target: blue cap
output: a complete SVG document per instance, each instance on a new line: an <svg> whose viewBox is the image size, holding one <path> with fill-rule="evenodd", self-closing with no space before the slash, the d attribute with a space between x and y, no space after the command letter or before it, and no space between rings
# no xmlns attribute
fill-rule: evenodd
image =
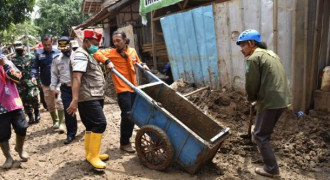
<svg viewBox="0 0 330 180"><path fill-rule="evenodd" d="M245 41L252 40L259 42L263 41L262 40L261 36L259 32L253 29L249 29L244 31L243 31L238 38L238 39L236 43L238 46L241 42Z"/></svg>

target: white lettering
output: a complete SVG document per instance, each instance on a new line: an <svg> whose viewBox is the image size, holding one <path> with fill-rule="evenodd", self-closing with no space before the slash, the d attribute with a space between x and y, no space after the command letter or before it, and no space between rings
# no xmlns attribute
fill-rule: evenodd
<svg viewBox="0 0 330 180"><path fill-rule="evenodd" d="M161 1L163 0L145 0L145 5L146 7Z"/></svg>

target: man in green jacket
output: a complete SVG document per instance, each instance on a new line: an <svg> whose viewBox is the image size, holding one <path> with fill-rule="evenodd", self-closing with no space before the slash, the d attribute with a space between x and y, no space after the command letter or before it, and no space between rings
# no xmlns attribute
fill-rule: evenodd
<svg viewBox="0 0 330 180"><path fill-rule="evenodd" d="M259 32L255 30L250 29L241 33L237 41L237 45L239 45L243 54L247 59L246 64L246 85L247 99L249 103L256 101L257 114L256 119L255 127L253 131L253 137L258 147L264 162L264 168L256 168L255 172L261 175L271 177L275 177L279 176L279 169L273 150L270 145L269 141L275 125L282 113L284 109L290 105L290 94L288 80L286 76L285 71L278 56L272 50L267 50L267 46L262 40Z"/></svg>

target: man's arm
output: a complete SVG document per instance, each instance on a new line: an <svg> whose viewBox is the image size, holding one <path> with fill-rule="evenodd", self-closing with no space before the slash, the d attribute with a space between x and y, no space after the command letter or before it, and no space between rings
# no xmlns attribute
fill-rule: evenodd
<svg viewBox="0 0 330 180"><path fill-rule="evenodd" d="M97 61L102 63L106 65L107 68L112 69L114 66L112 62L110 60L110 50L112 49L105 49L103 50L98 50L95 54L94 52L93 56Z"/></svg>
<svg viewBox="0 0 330 180"><path fill-rule="evenodd" d="M58 83L59 77L58 79L59 73L57 65L57 59L54 59L52 63L51 70L51 80L50 89L53 91L55 91Z"/></svg>
<svg viewBox="0 0 330 180"><path fill-rule="evenodd" d="M245 86L247 94L247 100L251 102L257 100L257 95L259 91L261 82L260 81L261 76L259 66L259 61L255 60L248 60L246 66L246 82Z"/></svg>
<svg viewBox="0 0 330 180"><path fill-rule="evenodd" d="M94 52L93 56L97 61L101 63L106 64L107 60L109 60L110 52L111 49L105 49L101 50L98 50L95 54Z"/></svg>
<svg viewBox="0 0 330 180"><path fill-rule="evenodd" d="M37 84L36 79L37 75L38 77L39 72L40 62L38 58L38 54L37 53L34 59L31 71L31 77L32 83Z"/></svg>
<svg viewBox="0 0 330 180"><path fill-rule="evenodd" d="M18 83L22 77L22 74L17 68L14 64L9 61L4 58L6 57L0 57L0 65L4 67L3 68L6 74L6 77L12 81L16 83Z"/></svg>
<svg viewBox="0 0 330 180"><path fill-rule="evenodd" d="M74 116L77 111L78 107L78 101L79 93L81 85L81 78L83 74L82 72L73 72L72 77L72 100L69 107L67 109L68 114Z"/></svg>

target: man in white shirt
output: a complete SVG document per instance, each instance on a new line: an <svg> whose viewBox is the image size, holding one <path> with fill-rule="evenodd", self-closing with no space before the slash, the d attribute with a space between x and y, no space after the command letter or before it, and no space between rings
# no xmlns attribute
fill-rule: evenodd
<svg viewBox="0 0 330 180"><path fill-rule="evenodd" d="M58 49L62 52L57 58L53 60L52 64L51 73L51 83L50 87L53 92L58 95L59 93L57 89L57 85L60 81L61 87L60 85L61 97L64 107L66 110L69 106L72 100L71 78L70 69L70 58L72 51L70 45L70 39L64 35L63 37L59 38L58 43ZM66 124L67 132L67 138L63 144L68 144L73 141L77 132L77 121L76 116L70 116L65 110L65 126L64 122L60 122L60 126L59 128L60 132L64 132Z"/></svg>

